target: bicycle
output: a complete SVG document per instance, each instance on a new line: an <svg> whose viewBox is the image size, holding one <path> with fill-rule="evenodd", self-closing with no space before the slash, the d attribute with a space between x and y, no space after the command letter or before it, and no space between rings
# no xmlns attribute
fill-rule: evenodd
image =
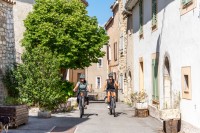
<svg viewBox="0 0 200 133"><path fill-rule="evenodd" d="M110 105L109 112L110 110L110 115L114 115L115 118L116 116L116 112L115 111L116 105L116 101L115 90L110 90L106 93L110 93Z"/></svg>
<svg viewBox="0 0 200 133"><path fill-rule="evenodd" d="M79 92L79 97L78 95L79 103L80 117L81 118L82 118L84 114L85 102L85 98L87 95L87 91L85 90L83 90Z"/></svg>

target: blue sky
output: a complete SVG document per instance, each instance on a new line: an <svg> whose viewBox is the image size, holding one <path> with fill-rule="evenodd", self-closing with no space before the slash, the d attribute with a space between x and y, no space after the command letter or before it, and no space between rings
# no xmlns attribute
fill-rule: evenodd
<svg viewBox="0 0 200 133"><path fill-rule="evenodd" d="M116 0L87 0L89 4L89 6L87 8L89 16L96 16L98 20L100 26L104 26L104 25L112 15L112 11L111 11L110 7L114 2Z"/></svg>

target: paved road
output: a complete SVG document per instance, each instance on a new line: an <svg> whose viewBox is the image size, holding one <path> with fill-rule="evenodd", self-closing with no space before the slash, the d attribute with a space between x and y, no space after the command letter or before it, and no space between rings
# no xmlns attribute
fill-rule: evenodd
<svg viewBox="0 0 200 133"><path fill-rule="evenodd" d="M49 133L47 132L56 133L160 133L161 127L162 129L162 125L160 122L153 118L149 117L145 118L141 118L133 117L133 112L131 108L130 108L126 105L122 103L117 103L117 107L116 111L118 115L117 117L114 117L108 114L108 109L107 111L106 106L104 103L98 102L97 103L93 102L88 107L83 118L81 120L79 117L79 111L77 110L70 113L62 113L53 115L53 117L49 119L40 119L35 116L37 114L31 114L28 125L20 126L20 127L16 129L12 129L7 133Z"/></svg>

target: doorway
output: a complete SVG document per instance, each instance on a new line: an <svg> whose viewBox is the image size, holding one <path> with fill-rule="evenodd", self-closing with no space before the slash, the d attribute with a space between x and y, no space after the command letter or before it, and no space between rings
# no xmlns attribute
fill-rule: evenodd
<svg viewBox="0 0 200 133"><path fill-rule="evenodd" d="M167 109L172 108L172 96L171 83L170 68L170 64L168 56L167 58L166 56L164 60L164 64L163 79L164 95L164 109Z"/></svg>

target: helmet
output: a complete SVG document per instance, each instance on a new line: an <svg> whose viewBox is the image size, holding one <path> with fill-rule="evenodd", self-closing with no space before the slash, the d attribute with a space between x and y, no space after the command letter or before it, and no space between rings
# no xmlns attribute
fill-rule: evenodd
<svg viewBox="0 0 200 133"><path fill-rule="evenodd" d="M109 73L108 77L113 77L113 73L111 73L113 72Z"/></svg>
<svg viewBox="0 0 200 133"><path fill-rule="evenodd" d="M82 79L86 78L85 77L84 73L83 75L82 73L79 78Z"/></svg>

